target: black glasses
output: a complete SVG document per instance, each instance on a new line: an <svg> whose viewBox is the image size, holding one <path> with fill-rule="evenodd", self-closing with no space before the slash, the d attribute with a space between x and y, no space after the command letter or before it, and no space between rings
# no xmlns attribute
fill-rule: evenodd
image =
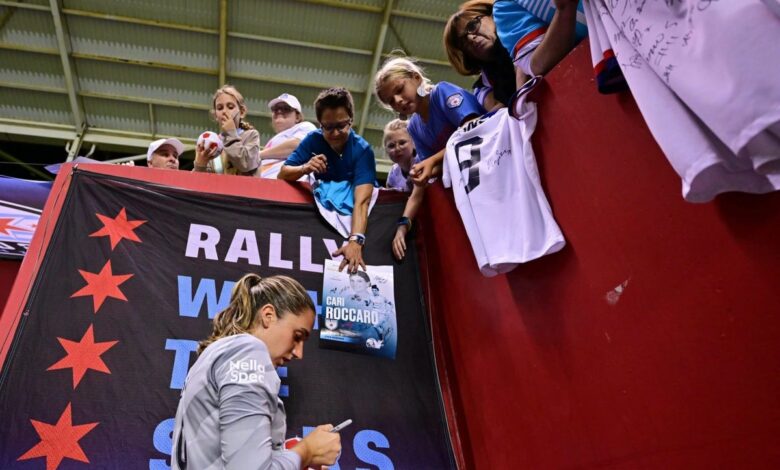
<svg viewBox="0 0 780 470"><path fill-rule="evenodd" d="M475 34L479 31L481 24L482 15L473 18L467 22L464 29L464 33L458 39L463 43L467 40L468 36Z"/></svg>
<svg viewBox="0 0 780 470"><path fill-rule="evenodd" d="M352 124L352 120L350 118L349 120L343 121L336 123L330 124L320 123L322 130L326 132L342 131L348 127Z"/></svg>

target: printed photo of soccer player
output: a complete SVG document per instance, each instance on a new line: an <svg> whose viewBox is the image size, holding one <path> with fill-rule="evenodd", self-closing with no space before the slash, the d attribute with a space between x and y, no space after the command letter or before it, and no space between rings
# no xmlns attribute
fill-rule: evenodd
<svg viewBox="0 0 780 470"><path fill-rule="evenodd" d="M394 357L396 314L393 301L387 298L393 296L392 266L368 266L366 271L360 271L349 274L337 271L338 264L329 260L326 263L326 275L324 280L325 303L322 323L325 327L320 330L321 345L338 349ZM335 265L328 270L328 263Z"/></svg>
<svg viewBox="0 0 780 470"><path fill-rule="evenodd" d="M366 272L358 271L349 275L349 286L342 295L345 300L345 307L359 309L373 309L373 303L374 293L371 289L372 286L370 277ZM378 314L379 323L344 321L339 324L339 329L349 335L358 335L363 343L369 339L375 339L371 343L374 348L380 348L383 338L386 321L385 305L380 305L380 309L376 309Z"/></svg>
<svg viewBox="0 0 780 470"><path fill-rule="evenodd" d="M368 306L368 302L372 294L369 290L371 284L369 275L367 273L358 271L349 275L349 282L351 294L348 300L354 302L356 307Z"/></svg>

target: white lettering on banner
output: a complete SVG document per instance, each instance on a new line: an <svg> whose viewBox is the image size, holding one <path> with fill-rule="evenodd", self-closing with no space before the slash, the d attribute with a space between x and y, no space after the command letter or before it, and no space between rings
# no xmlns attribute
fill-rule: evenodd
<svg viewBox="0 0 780 470"><path fill-rule="evenodd" d="M225 259L226 262L236 262L241 258L246 259L249 264L260 266L261 264L255 232L249 230L237 229Z"/></svg>
<svg viewBox="0 0 780 470"><path fill-rule="evenodd" d="M260 247L258 243L258 232L246 229L235 229L228 250L224 255L218 252L218 244L223 235L216 227L192 223L190 227L185 255L187 257L235 263L244 260L251 265L261 266ZM268 239L268 266L291 270L295 269L295 259L284 259L282 251L284 234L270 232ZM313 262L313 254L312 237L306 236L299 236L299 270L308 272L323 273L324 269L323 264ZM339 262L343 256L334 257L330 255L340 247L334 239L321 239L327 252L327 256Z"/></svg>
<svg viewBox="0 0 780 470"><path fill-rule="evenodd" d="M220 238L219 230L214 227L206 225L195 224L191 224L190 227L185 255L187 257L197 258L202 248L206 259L214 260L218 260L216 246Z"/></svg>
<svg viewBox="0 0 780 470"><path fill-rule="evenodd" d="M285 260L281 258L282 244L282 235L278 233L270 233L269 250L269 267L276 267L286 269L293 269L293 262L289 260Z"/></svg>
<svg viewBox="0 0 780 470"><path fill-rule="evenodd" d="M312 241L311 237L301 236L300 239L300 270L309 272L320 273L324 273L324 268L323 264L312 263L311 257L312 245Z"/></svg>

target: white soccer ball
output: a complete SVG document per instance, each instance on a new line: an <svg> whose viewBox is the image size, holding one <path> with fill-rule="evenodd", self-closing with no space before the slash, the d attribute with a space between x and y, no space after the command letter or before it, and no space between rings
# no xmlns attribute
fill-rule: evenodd
<svg viewBox="0 0 780 470"><path fill-rule="evenodd" d="M214 156L220 155L223 149L223 144L222 140L218 134L214 132L208 131L204 131L198 138L197 143L198 145L203 144L204 148L208 150L213 148L217 149Z"/></svg>

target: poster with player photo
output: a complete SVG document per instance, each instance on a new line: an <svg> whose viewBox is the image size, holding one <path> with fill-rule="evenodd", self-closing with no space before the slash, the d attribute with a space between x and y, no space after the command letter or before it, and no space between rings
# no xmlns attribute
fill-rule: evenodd
<svg viewBox="0 0 780 470"><path fill-rule="evenodd" d="M339 272L339 262L334 260L326 260L324 265L323 290L323 304L319 319L320 331L320 347L394 359L396 354L397 336L397 326L394 293L393 267L389 265L381 266L367 266L366 271L359 270L355 273L349 274L345 271Z"/></svg>

